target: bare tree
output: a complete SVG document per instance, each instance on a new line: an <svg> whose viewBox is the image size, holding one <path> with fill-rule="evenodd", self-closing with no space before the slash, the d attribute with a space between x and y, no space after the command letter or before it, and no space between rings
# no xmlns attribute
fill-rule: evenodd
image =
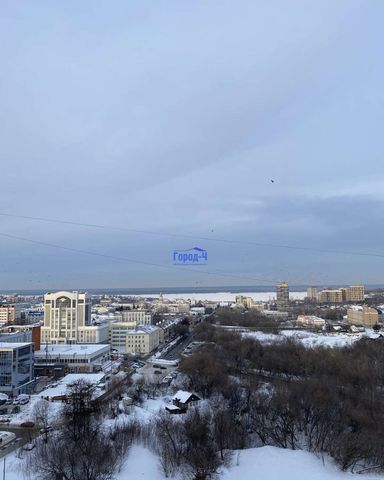
<svg viewBox="0 0 384 480"><path fill-rule="evenodd" d="M46 444L48 440L48 428L50 424L51 420L51 406L48 400L41 399L34 405L32 415L35 423L38 427L44 431L44 440Z"/></svg>

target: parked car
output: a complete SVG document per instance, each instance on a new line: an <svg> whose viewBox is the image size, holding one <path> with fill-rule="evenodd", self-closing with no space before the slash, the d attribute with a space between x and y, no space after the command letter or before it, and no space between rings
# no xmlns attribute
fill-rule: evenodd
<svg viewBox="0 0 384 480"><path fill-rule="evenodd" d="M28 398L24 398L20 400L20 405L24 405L28 403L29 403L29 399Z"/></svg>
<svg viewBox="0 0 384 480"><path fill-rule="evenodd" d="M155 364L154 363L153 368L161 368L161 366L157 364Z"/></svg>
<svg viewBox="0 0 384 480"><path fill-rule="evenodd" d="M20 426L24 428L33 428L35 426L34 422L30 421L27 421L20 424Z"/></svg>
<svg viewBox="0 0 384 480"><path fill-rule="evenodd" d="M11 419L9 416L2 415L1 417L0 415L0 423L10 423Z"/></svg>
<svg viewBox="0 0 384 480"><path fill-rule="evenodd" d="M12 404L15 405L19 405L20 404L20 400L16 398L16 399L13 400Z"/></svg>
<svg viewBox="0 0 384 480"><path fill-rule="evenodd" d="M165 366L160 366L161 371L162 370L166 370L168 368Z"/></svg>
<svg viewBox="0 0 384 480"><path fill-rule="evenodd" d="M8 405L12 405L13 402L12 399L7 399L9 400L6 400L5 404Z"/></svg>
<svg viewBox="0 0 384 480"><path fill-rule="evenodd" d="M161 370L156 370L155 369L154 374L160 374L161 375L162 374Z"/></svg>

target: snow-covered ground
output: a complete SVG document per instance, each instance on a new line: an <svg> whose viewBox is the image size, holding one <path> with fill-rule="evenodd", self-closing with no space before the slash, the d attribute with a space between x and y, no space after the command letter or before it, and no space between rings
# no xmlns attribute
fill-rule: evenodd
<svg viewBox="0 0 384 480"><path fill-rule="evenodd" d="M252 480L256 479L273 480L350 480L356 479L356 475L340 471L336 465L329 459L322 460L311 453L303 451L283 449L268 446L266 447L247 449L234 452L231 467L221 472L219 476L219 480ZM160 468L158 457L147 449L138 445L133 445L124 466L120 472L116 474L116 480L164 480L165 478ZM13 453L7 456L6 467L6 480L21 480L25 478L20 470L21 461ZM359 477L362 480L384 480L384 475L365 474ZM169 477L169 480L181 480L181 476Z"/></svg>
<svg viewBox="0 0 384 480"><path fill-rule="evenodd" d="M323 346L332 347L340 347L352 344L365 336L372 338L376 338L380 335L373 333L370 329L363 333L352 334L342 333L316 333L303 330L284 330L276 335L258 331L252 332L244 332L242 336L255 338L263 343L268 344L281 341L285 338L290 337L300 341L304 346L309 347Z"/></svg>
<svg viewBox="0 0 384 480"><path fill-rule="evenodd" d="M327 459L323 462L313 454L305 451L283 449L267 446L265 447L248 449L234 452L232 467L219 477L223 480L252 480L257 478L265 480L351 480L357 476L355 474L341 472L338 468L332 461ZM363 475L361 480L376 480L383 479L383 475Z"/></svg>
<svg viewBox="0 0 384 480"><path fill-rule="evenodd" d="M255 301L268 301L276 298L276 294L275 290L270 292L242 292L238 293L226 292L204 293L185 293L163 294L163 298L171 300L182 299L186 300L205 301L203 300L218 302L234 302L237 295L240 295L250 297ZM307 296L307 292L303 291L297 292L290 292L290 300L303 299ZM136 295L134 296L147 298L150 297L155 298L159 298L160 294L158 293L152 293L154 294Z"/></svg>

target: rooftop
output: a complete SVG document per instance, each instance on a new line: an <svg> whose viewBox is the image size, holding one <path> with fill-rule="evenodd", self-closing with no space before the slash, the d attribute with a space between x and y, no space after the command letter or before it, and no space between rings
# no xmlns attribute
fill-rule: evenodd
<svg viewBox="0 0 384 480"><path fill-rule="evenodd" d="M49 344L43 347L39 350L35 352L35 356L55 355L77 355L94 354L106 348L104 347L110 348L110 344Z"/></svg>
<svg viewBox="0 0 384 480"><path fill-rule="evenodd" d="M0 342L0 349L16 349L22 347L28 346L32 344L32 342L10 343L12 342L6 343L8 342Z"/></svg>

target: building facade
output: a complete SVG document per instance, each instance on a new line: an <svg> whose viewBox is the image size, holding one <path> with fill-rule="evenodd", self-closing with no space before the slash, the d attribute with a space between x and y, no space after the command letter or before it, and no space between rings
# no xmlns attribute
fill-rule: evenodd
<svg viewBox="0 0 384 480"><path fill-rule="evenodd" d="M55 344L78 343L78 331L79 327L84 327L91 324L91 307L88 299L85 293L60 291L55 293L49 293L44 296L44 324L41 330L41 343Z"/></svg>
<svg viewBox="0 0 384 480"><path fill-rule="evenodd" d="M155 327L141 327L140 329L134 330L129 331L126 336L126 353L136 354L141 355L149 354L159 346L160 340L160 329Z"/></svg>
<svg viewBox="0 0 384 480"><path fill-rule="evenodd" d="M151 325L152 319L152 314L146 310L124 310L120 312L122 321L125 322L135 322L137 326L138 325Z"/></svg>
<svg viewBox="0 0 384 480"><path fill-rule="evenodd" d="M34 368L33 345L32 343L0 343L0 392L13 396L27 392L34 382Z"/></svg>
<svg viewBox="0 0 384 480"><path fill-rule="evenodd" d="M318 288L313 286L307 288L307 297L309 300L316 301L318 300Z"/></svg>
<svg viewBox="0 0 384 480"><path fill-rule="evenodd" d="M43 375L47 372L57 370L57 371L75 373L90 373L100 371L105 363L110 360L110 345L104 345L100 344L94 345L66 344L52 344L44 346L34 354L35 360L35 366L36 372Z"/></svg>
<svg viewBox="0 0 384 480"><path fill-rule="evenodd" d="M357 325L372 326L378 324L378 312L376 309L366 306L361 307L363 308L357 309L348 309L347 314L348 322L351 324Z"/></svg>
<svg viewBox="0 0 384 480"><path fill-rule="evenodd" d="M277 307L278 311L286 311L289 307L289 287L287 282L282 282L276 285L276 295Z"/></svg>
<svg viewBox="0 0 384 480"><path fill-rule="evenodd" d="M342 289L324 289L326 290L322 290L319 294L319 302L322 303L343 303L344 299L344 295Z"/></svg>
<svg viewBox="0 0 384 480"><path fill-rule="evenodd" d="M2 326L9 323L14 323L15 321L20 319L21 311L21 309L16 306L12 305L0 305L0 326Z"/></svg>
<svg viewBox="0 0 384 480"><path fill-rule="evenodd" d="M356 286L351 286L347 288L347 301L350 302L363 302L365 298L365 291L364 286L360 285L354 285Z"/></svg>

